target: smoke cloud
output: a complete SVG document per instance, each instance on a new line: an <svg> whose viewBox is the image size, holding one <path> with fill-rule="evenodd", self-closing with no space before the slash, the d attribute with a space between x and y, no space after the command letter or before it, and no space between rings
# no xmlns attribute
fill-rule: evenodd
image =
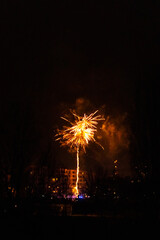
<svg viewBox="0 0 160 240"><path fill-rule="evenodd" d="M129 125L127 121L127 115L126 113L121 115L112 117L108 115L102 126L101 133L101 137L98 138L102 138L105 153L106 163L107 169L109 174L112 174L114 167L114 161L118 159L118 171L120 176L127 176L131 174L130 163L130 139L131 133Z"/></svg>

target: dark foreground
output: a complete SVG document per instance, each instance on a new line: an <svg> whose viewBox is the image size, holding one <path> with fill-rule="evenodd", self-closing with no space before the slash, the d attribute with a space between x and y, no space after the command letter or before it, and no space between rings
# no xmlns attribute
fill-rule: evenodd
<svg viewBox="0 0 160 240"><path fill-rule="evenodd" d="M153 201L153 200L138 202L138 201L131 203L124 201L105 201L80 200L73 202L51 202L46 201L30 202L28 201L22 204L11 204L13 205L10 209L6 207L2 209L0 217L1 223L0 222L1 230L1 239L38 239L92 239L93 237L99 239L143 239L147 238L155 239L159 238L160 222L159 205L159 201ZM1 206L5 206L5 202Z"/></svg>
<svg viewBox="0 0 160 240"><path fill-rule="evenodd" d="M41 239L90 239L95 238L102 239L122 239L126 238L131 239L144 239L148 237L154 239L159 237L159 230L160 224L159 220L151 218L141 218L137 219L118 217L111 217L87 216L48 216L43 216L5 216L1 217L1 233L2 239Z"/></svg>

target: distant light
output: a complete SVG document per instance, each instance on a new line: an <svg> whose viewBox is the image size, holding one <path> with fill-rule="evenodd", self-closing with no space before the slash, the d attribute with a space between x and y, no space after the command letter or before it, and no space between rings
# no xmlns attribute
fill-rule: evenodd
<svg viewBox="0 0 160 240"><path fill-rule="evenodd" d="M17 204L16 203L14 207L17 208Z"/></svg>
<svg viewBox="0 0 160 240"><path fill-rule="evenodd" d="M78 196L79 199L83 199L84 197L81 195Z"/></svg>

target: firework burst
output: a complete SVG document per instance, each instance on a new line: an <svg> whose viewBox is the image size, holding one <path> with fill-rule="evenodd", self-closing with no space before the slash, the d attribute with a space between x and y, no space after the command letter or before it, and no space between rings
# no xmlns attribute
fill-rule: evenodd
<svg viewBox="0 0 160 240"><path fill-rule="evenodd" d="M68 146L77 150L77 178L76 182L75 191L76 196L78 196L79 192L78 187L78 183L79 177L78 179L79 171L79 152L80 148L83 148L84 152L86 147L90 141L96 142L98 144L103 148L95 139L94 137L95 133L97 130L98 121L102 120L106 120L100 115L96 115L98 111L98 110L93 113L87 116L85 113L83 117L82 117L73 112L72 113L74 117L74 122L72 122L67 119L63 117L60 117L71 125L69 127L65 126L64 126L62 130L58 129L58 133L56 135L56 140L60 142L62 146Z"/></svg>

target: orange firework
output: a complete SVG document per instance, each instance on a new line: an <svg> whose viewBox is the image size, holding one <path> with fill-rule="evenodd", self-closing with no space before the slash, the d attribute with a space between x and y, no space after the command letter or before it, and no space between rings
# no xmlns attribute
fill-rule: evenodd
<svg viewBox="0 0 160 240"><path fill-rule="evenodd" d="M74 113L72 113L76 121L72 122L71 122L67 119L63 117L60 117L64 120L70 123L71 127L64 126L63 130L58 130L58 134L55 135L59 137L55 140L59 140L62 146L68 145L71 148L76 148L77 152L77 179L75 189L76 195L77 197L79 193L78 188L78 183L79 177L78 179L79 171L79 151L80 147L82 147L84 151L89 142L89 141L93 141L97 143L103 148L99 143L95 141L94 135L97 130L97 125L99 120L105 120L101 115L97 115L95 114L99 111L98 110L93 113L87 116L85 113L83 117L81 117Z"/></svg>

